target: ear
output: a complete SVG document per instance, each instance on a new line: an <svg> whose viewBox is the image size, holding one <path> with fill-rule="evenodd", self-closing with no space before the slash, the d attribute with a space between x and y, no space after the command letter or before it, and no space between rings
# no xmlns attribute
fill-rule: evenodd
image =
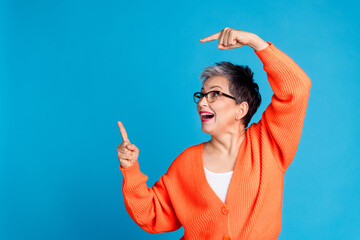
<svg viewBox="0 0 360 240"><path fill-rule="evenodd" d="M247 102L242 102L242 103L238 105L237 113L236 115L236 119L241 119L245 116L246 116L247 113L249 109L249 106Z"/></svg>

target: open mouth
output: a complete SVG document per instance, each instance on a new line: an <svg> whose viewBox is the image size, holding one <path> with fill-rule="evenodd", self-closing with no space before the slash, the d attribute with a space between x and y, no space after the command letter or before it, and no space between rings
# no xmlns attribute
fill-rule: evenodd
<svg viewBox="0 0 360 240"><path fill-rule="evenodd" d="M202 122L203 121L207 121L211 120L214 116L214 114L202 114L201 117Z"/></svg>

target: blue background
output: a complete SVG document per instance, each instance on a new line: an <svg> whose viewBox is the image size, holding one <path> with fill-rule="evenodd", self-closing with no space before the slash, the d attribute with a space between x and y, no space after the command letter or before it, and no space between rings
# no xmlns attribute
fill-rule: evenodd
<svg viewBox="0 0 360 240"><path fill-rule="evenodd" d="M222 60L250 66L259 85L263 101L252 122L257 122L271 99L272 92L261 63L250 47L226 50L217 49L217 42L199 43L200 39L220 31L226 27L252 32L269 41L292 58L311 78L312 86L302 134L297 153L285 176L282 229L279 239L360 239L359 134L359 89L359 6L349 1L195 1L36 1L14 1L0 1L0 230L0 239L128 239L179 239L184 233L183 227L172 233L149 234L136 225L126 211L122 194L122 178L116 152L117 146L122 141L116 121L122 121L127 131L130 141L140 149L139 161L142 172L149 176L147 184L150 188L165 172L177 155L187 147L209 140L210 136L201 131L201 124L191 95L202 87L199 75L205 67Z"/></svg>

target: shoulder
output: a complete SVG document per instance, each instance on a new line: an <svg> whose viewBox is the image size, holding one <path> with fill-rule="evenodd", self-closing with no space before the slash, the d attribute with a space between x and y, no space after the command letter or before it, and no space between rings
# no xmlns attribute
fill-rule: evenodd
<svg viewBox="0 0 360 240"><path fill-rule="evenodd" d="M256 122L258 123L253 122L246 130L247 134L252 135L252 134L256 134L259 130L260 132L261 121Z"/></svg>
<svg viewBox="0 0 360 240"><path fill-rule="evenodd" d="M251 147L251 148L257 145L261 140L261 135L265 134L263 133L264 130L261 125L262 125L261 119L260 121L256 123L254 122L248 127L246 129L246 148Z"/></svg>
<svg viewBox="0 0 360 240"><path fill-rule="evenodd" d="M200 155L201 153L201 147L203 143L201 143L199 144L193 145L186 148L178 155L176 159L183 159L191 157L194 157L194 155Z"/></svg>
<svg viewBox="0 0 360 240"><path fill-rule="evenodd" d="M251 125L246 128L246 135L248 139L252 140L256 135L260 135L261 124L260 120L259 122L255 122L251 123Z"/></svg>
<svg viewBox="0 0 360 240"><path fill-rule="evenodd" d="M178 154L171 164L168 170L168 172L174 172L183 171L191 168L194 162L194 159L201 157L201 145L202 143L194 145L185 148L182 152Z"/></svg>

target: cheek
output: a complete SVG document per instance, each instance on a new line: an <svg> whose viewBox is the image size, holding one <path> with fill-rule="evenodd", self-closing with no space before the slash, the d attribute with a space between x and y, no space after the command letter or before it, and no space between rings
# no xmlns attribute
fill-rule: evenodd
<svg viewBox="0 0 360 240"><path fill-rule="evenodd" d="M228 105L229 104L224 104L217 106L217 107L215 111L217 119L219 119L221 121L223 120L227 122L231 122L235 119L235 115L233 114L234 110L234 108L233 107Z"/></svg>

